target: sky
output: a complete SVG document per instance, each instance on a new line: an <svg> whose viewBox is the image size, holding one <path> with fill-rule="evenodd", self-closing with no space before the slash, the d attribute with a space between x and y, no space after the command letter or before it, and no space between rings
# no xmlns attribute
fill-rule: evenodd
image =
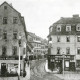
<svg viewBox="0 0 80 80"><path fill-rule="evenodd" d="M12 2L12 5L16 10L20 12L23 17L24 15L25 20L26 28L28 32L30 32L34 33L38 36L43 37L41 38L47 39L47 37L49 33L49 28L51 25L62 17L72 17L72 15L77 14L79 14L80 16L80 0L0 0L0 4L1 4L5 1L7 1L10 5Z"/></svg>

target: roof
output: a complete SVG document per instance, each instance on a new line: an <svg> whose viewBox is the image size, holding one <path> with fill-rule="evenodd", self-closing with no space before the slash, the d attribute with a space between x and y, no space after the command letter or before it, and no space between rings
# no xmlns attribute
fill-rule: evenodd
<svg viewBox="0 0 80 80"><path fill-rule="evenodd" d="M6 3L7 4L18 13L20 14L17 10L12 7L14 6L12 6L5 1L0 5L0 7Z"/></svg>
<svg viewBox="0 0 80 80"><path fill-rule="evenodd" d="M63 18L63 17L55 23L60 24L71 24L80 23L80 17L75 18L71 17L73 18Z"/></svg>
<svg viewBox="0 0 80 80"><path fill-rule="evenodd" d="M38 41L41 41L42 44L47 44L49 42L45 39L42 39L42 38L36 35L34 34L36 33L28 32L28 36L29 35L33 38L38 38Z"/></svg>
<svg viewBox="0 0 80 80"><path fill-rule="evenodd" d="M51 35L80 35L80 32L75 30L77 29L76 28L77 24L80 24L80 17L70 17L66 18L62 18L56 22L51 25L50 28L52 27L52 29L53 27L52 32L49 33L48 37ZM71 31L70 32L66 32L66 26L67 24L71 25ZM57 25L61 24L59 25L61 25L61 32L58 32L56 31Z"/></svg>

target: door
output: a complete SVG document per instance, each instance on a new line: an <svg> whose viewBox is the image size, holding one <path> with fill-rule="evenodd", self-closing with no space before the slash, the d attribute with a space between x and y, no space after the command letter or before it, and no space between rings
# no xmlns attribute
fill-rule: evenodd
<svg viewBox="0 0 80 80"><path fill-rule="evenodd" d="M6 73L6 63L1 63L1 75L5 75Z"/></svg>
<svg viewBox="0 0 80 80"><path fill-rule="evenodd" d="M65 65L64 69L65 71L69 71L69 61L65 61Z"/></svg>
<svg viewBox="0 0 80 80"><path fill-rule="evenodd" d="M75 71L75 62L70 62L70 65L69 70L71 71Z"/></svg>

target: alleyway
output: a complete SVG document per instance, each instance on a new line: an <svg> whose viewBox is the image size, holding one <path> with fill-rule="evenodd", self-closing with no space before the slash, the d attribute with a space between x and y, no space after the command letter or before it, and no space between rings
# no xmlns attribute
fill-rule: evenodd
<svg viewBox="0 0 80 80"><path fill-rule="evenodd" d="M36 62L34 61L31 62L31 75L30 80L61 80L57 77L53 75L55 74L46 73L45 68L44 69L46 62L46 60L42 60L38 61L38 59Z"/></svg>

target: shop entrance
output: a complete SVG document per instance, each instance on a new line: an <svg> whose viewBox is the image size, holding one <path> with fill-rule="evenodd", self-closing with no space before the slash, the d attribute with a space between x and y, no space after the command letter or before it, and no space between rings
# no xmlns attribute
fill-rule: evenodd
<svg viewBox="0 0 80 80"><path fill-rule="evenodd" d="M64 66L64 70L67 71L69 71L69 65L70 67L69 62L70 64L69 60L65 60Z"/></svg>
<svg viewBox="0 0 80 80"><path fill-rule="evenodd" d="M6 73L6 63L1 63L1 75L5 75Z"/></svg>

